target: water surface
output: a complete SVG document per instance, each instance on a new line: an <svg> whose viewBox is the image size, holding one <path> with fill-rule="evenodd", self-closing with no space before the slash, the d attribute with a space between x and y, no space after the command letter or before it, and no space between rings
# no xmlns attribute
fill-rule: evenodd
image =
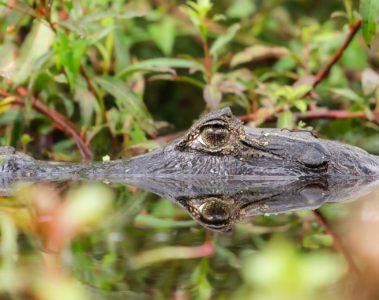
<svg viewBox="0 0 379 300"><path fill-rule="evenodd" d="M258 284L263 268L257 268L256 258L263 259L267 253L279 251L281 256L287 251L298 257L288 268L300 268L299 264L310 250L324 257L315 263L321 272L332 272L328 268L335 263L333 277L322 284L326 287L339 281L351 266L335 244L335 236L328 234L329 228L323 228L312 210L320 208L332 224L346 222L352 217L365 216L365 221L373 219L378 211L372 199L378 182L362 178L345 180L326 178L311 178L280 180L272 178L183 178L167 177L137 177L125 179L113 179L109 182L72 181L38 182L29 181L15 182L9 178L2 178L0 190L3 196L0 205L2 236L2 268L0 275L7 283L3 285L3 290L13 290L16 295L30 293L39 286L41 280L49 281L56 277L64 289L78 294L77 299L95 298L102 299L201 299L229 297L236 298L252 295L265 288ZM15 295L5 292L6 297L11 299ZM343 241L345 248L349 248L348 241ZM273 258L266 260L269 266ZM366 203L360 207L355 203ZM367 203L371 203L371 207L367 210ZM363 237L357 230L358 238ZM311 275L316 290L315 280Z"/></svg>

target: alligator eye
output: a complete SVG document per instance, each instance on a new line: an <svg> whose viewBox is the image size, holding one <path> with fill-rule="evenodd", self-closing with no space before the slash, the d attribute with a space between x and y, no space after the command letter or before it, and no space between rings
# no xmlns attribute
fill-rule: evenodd
<svg viewBox="0 0 379 300"><path fill-rule="evenodd" d="M203 127L200 137L203 144L210 147L219 147L224 145L228 142L230 134L228 129L224 126L220 125L208 125Z"/></svg>
<svg viewBox="0 0 379 300"><path fill-rule="evenodd" d="M221 202L217 201L210 201L210 202L203 204L199 209L201 213L202 218L207 222L214 224L224 223L225 222L229 220L230 216L229 211L227 206Z"/></svg>

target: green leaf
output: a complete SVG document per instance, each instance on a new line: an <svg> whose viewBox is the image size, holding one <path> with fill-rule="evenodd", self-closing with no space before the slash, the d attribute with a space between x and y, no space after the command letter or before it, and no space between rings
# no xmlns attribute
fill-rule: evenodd
<svg viewBox="0 0 379 300"><path fill-rule="evenodd" d="M248 17L251 14L257 9L255 1L245 0L232 1L226 12L227 16L231 18L240 18L240 19Z"/></svg>
<svg viewBox="0 0 379 300"><path fill-rule="evenodd" d="M5 43L0 46L0 72L1 76L7 77L11 77L12 74L14 70L14 68L16 61L16 54L18 50L12 43Z"/></svg>
<svg viewBox="0 0 379 300"><path fill-rule="evenodd" d="M84 125L89 126L91 125L93 117L95 111L99 109L97 100L95 96L87 89L80 87L78 87L75 91L74 98L79 104L80 110L81 120Z"/></svg>
<svg viewBox="0 0 379 300"><path fill-rule="evenodd" d="M307 110L307 104L306 100L298 100L294 101L294 105L300 112L305 113Z"/></svg>
<svg viewBox="0 0 379 300"><path fill-rule="evenodd" d="M377 0L361 0L360 6L360 10L362 17L362 34L366 42L370 47L372 39L373 38L377 31L377 24L379 17L379 1Z"/></svg>
<svg viewBox="0 0 379 300"><path fill-rule="evenodd" d="M95 13L85 16L79 21L87 23L96 22L106 18L123 19L129 19L138 17L142 17L146 15L147 14L143 12L133 11L129 11L124 13L114 12L103 12Z"/></svg>
<svg viewBox="0 0 379 300"><path fill-rule="evenodd" d="M182 220L178 221L174 220L171 218L161 218L151 215L144 214L140 214L135 218L135 222L138 224L149 227L156 228L176 228L189 227L193 226L197 223L196 222L192 220Z"/></svg>
<svg viewBox="0 0 379 300"><path fill-rule="evenodd" d="M341 58L341 62L343 66L348 68L349 70L360 71L365 68L369 66L368 61L369 61L368 56L368 52L357 39L354 39L346 50Z"/></svg>
<svg viewBox="0 0 379 300"><path fill-rule="evenodd" d="M72 149L75 145L75 141L71 139L67 139L54 143L54 144L52 148L53 151L59 153L72 153Z"/></svg>
<svg viewBox="0 0 379 300"><path fill-rule="evenodd" d="M149 27L149 31L152 38L155 43L166 56L168 56L172 54L172 52L175 40L176 34L176 26L174 21L170 18L165 18L161 24L154 24Z"/></svg>
<svg viewBox="0 0 379 300"><path fill-rule="evenodd" d="M115 97L118 106L120 110L125 112L129 115L133 117L139 124L143 130L153 136L156 132L151 116L148 111L143 101L132 92L127 84L121 80L108 77L99 77L94 80L98 84L106 91L110 94Z"/></svg>
<svg viewBox="0 0 379 300"><path fill-rule="evenodd" d="M316 249L322 247L320 246L324 246L329 247L333 245L333 239L329 234L325 234L316 233L305 236L303 239L303 246L307 248L311 248Z"/></svg>
<svg viewBox="0 0 379 300"><path fill-rule="evenodd" d="M211 9L213 5L211 1L209 0L197 0L197 2L193 1L187 1L187 5L186 6L182 8L183 12L188 15L192 22L198 29L200 33L203 40L207 39L208 32L208 28L206 22L205 22L207 15Z"/></svg>
<svg viewBox="0 0 379 300"><path fill-rule="evenodd" d="M204 70L203 65L195 61L187 59L171 58L155 58L147 60L137 63L133 64L122 70L116 77L120 77L129 76L135 72L144 71L153 72L157 72L168 71L172 68L181 68L197 70Z"/></svg>
<svg viewBox="0 0 379 300"><path fill-rule="evenodd" d="M194 270L191 276L191 282L193 287L191 291L192 293L192 299L200 300L205 299L211 299L212 293L212 286L209 281L208 278L209 268L209 264L207 259L202 259L200 263Z"/></svg>
<svg viewBox="0 0 379 300"><path fill-rule="evenodd" d="M267 57L268 58L280 58L289 54L289 50L287 48L283 47L273 47L262 45L255 45L245 49L242 51L235 54L232 59L231 64L232 67L236 66L240 64L247 63L258 59Z"/></svg>
<svg viewBox="0 0 379 300"><path fill-rule="evenodd" d="M228 29L227 33L218 37L212 45L210 49L210 54L213 55L218 55L223 48L232 40L237 32L241 27L239 24L235 24L228 28Z"/></svg>
<svg viewBox="0 0 379 300"><path fill-rule="evenodd" d="M279 128L293 129L295 125L293 113L290 111L285 111L281 113L280 113L278 117L277 126Z"/></svg>
<svg viewBox="0 0 379 300"><path fill-rule="evenodd" d="M154 204L152 211L152 215L156 216L154 217L165 218L174 218L174 216L177 211L177 206L175 206L172 202L168 201L166 200L168 199L161 198L155 203Z"/></svg>
<svg viewBox="0 0 379 300"><path fill-rule="evenodd" d="M361 99L361 97L352 90L348 88L335 88L330 90L337 95L347 99L354 102L359 102Z"/></svg>
<svg viewBox="0 0 379 300"><path fill-rule="evenodd" d="M88 41L77 37L73 34L67 34L63 31L59 31L53 45L53 48L55 52L55 56L56 62L58 68L63 68L67 77L68 82L71 90L74 90L76 77L78 75L83 56L88 45Z"/></svg>
<svg viewBox="0 0 379 300"><path fill-rule="evenodd" d="M21 137L21 142L24 148L32 141L33 141L33 138L28 134L23 134Z"/></svg>
<svg viewBox="0 0 379 300"><path fill-rule="evenodd" d="M350 23L352 23L353 19L354 19L353 16L353 5L352 0L344 0L344 4L346 11L347 16Z"/></svg>
<svg viewBox="0 0 379 300"><path fill-rule="evenodd" d="M17 59L15 71L12 77L12 79L16 84L20 84L26 81L32 74L35 70L34 71L35 66L41 58L47 54L50 49L52 43L55 35L51 29L41 22L38 22L33 25L32 31L28 35L26 39L21 48L20 55L18 59Z"/></svg>
<svg viewBox="0 0 379 300"><path fill-rule="evenodd" d="M293 93L293 98L295 98L297 99L302 97L312 89L312 85L308 84L302 84L300 85L295 87Z"/></svg>

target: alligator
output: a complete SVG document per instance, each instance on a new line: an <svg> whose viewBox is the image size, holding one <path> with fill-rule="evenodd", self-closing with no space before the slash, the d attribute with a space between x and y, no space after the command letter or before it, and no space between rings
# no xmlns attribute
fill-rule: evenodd
<svg viewBox="0 0 379 300"><path fill-rule="evenodd" d="M195 123L184 136L163 147L137 157L106 162L76 163L40 161L22 153L16 151L11 147L0 147L0 177L13 179L32 178L43 180L67 180L90 179L97 180L120 179L139 176L180 176L189 177L193 176L220 177L229 177L238 176L254 178L296 178L318 176L326 176L346 178L361 177L377 178L379 174L379 157L370 154L360 148L316 137L312 132L304 131L292 131L284 129L262 128L251 128L246 126L234 116L229 107L216 112L209 113Z"/></svg>

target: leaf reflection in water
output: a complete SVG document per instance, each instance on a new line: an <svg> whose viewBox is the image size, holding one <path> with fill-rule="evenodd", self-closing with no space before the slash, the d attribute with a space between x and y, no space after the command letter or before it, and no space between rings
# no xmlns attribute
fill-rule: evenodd
<svg viewBox="0 0 379 300"><path fill-rule="evenodd" d="M14 234L3 234L3 256L11 252L18 260L2 265L0 274L9 285L2 284L1 291L17 290L33 294L42 289L41 280L53 289L58 287L79 299L92 298L92 293L110 299L132 294L134 298L156 295L170 282L175 282L181 294L191 293L187 286L195 283L209 287L213 295L233 277L238 278L235 284L241 287L236 293L245 295L245 287L257 287L262 284L256 280L258 273L247 268L246 263L259 260L255 253L261 248L263 258L271 252L278 259L287 259L278 254L289 248L288 242L279 245L265 241L266 236L288 234L293 231L297 237L301 231L305 235L313 234L313 229L306 226L311 215L276 214L301 210L313 210L328 202L342 202L362 196L376 187L377 182L366 179L307 178L280 180L269 178L227 178L134 177L125 179L110 179L107 184L84 182L33 182L31 178L25 183L2 180L1 192L5 195L15 194L10 199L2 198L0 208L3 222L2 231ZM324 269L329 265L333 272L332 281L338 280L347 269L335 253L323 253L322 258ZM318 268L314 264L308 265L314 259L291 246L291 250L298 259L289 259L288 268L297 261L297 268ZM27 252L42 258L34 267L34 276L20 286L15 283L28 272L30 264L27 259ZM216 232L230 232L238 222L245 222L235 233L227 235ZM270 221L257 226L253 218L264 217ZM210 230L214 234L206 234L195 222ZM312 249L326 247L321 243L313 242ZM217 273L212 287L207 278ZM160 199L144 191L152 192L166 199ZM322 286L328 286L326 280L316 283ZM292 216L302 219L294 224ZM17 238L20 234L25 237L21 243ZM309 277L310 286L317 279ZM280 283L281 272L275 280ZM317 229L315 237L323 230ZM270 262L262 260L264 266ZM328 261L336 261L330 266Z"/></svg>

